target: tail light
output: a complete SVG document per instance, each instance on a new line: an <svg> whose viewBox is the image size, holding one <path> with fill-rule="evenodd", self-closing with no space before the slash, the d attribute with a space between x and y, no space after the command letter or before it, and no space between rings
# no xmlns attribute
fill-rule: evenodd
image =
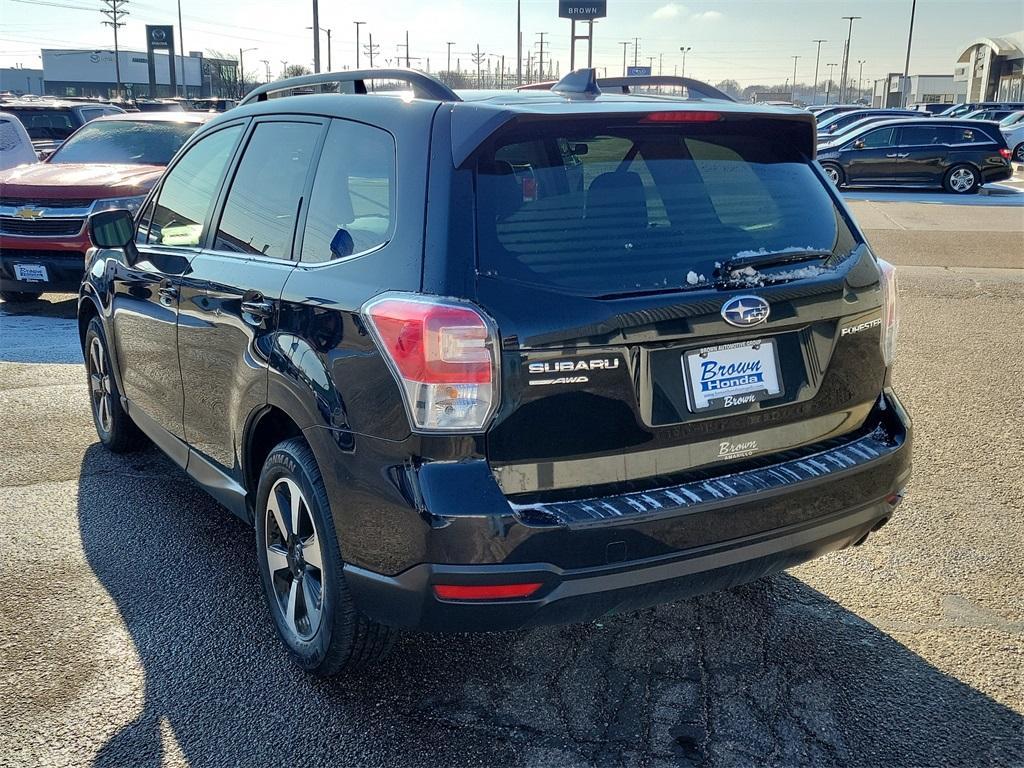
<svg viewBox="0 0 1024 768"><path fill-rule="evenodd" d="M886 366L891 366L894 360L895 350L899 327L899 320L897 303L898 287L895 266L879 258L878 263L882 275L883 317L881 340L882 357Z"/></svg>
<svg viewBox="0 0 1024 768"><path fill-rule="evenodd" d="M1000 148L999 153L1004 160L1010 161L1012 157L1012 151L1008 148Z"/></svg>
<svg viewBox="0 0 1024 768"><path fill-rule="evenodd" d="M485 428L497 407L499 398L498 335L493 322L472 305L454 300L393 293L373 299L363 307L363 315L381 351L399 382L414 432L478 432Z"/></svg>

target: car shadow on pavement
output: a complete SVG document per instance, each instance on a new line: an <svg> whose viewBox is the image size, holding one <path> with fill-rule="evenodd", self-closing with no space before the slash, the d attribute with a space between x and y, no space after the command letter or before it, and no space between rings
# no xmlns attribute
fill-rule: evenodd
<svg viewBox="0 0 1024 768"><path fill-rule="evenodd" d="M144 671L141 705L110 709L127 713L92 761L95 766L157 766L172 752L194 766L247 765L429 765L433 766L694 765L943 765L1004 766L1024 761L1024 718L941 670L829 598L786 574L722 593L583 625L480 635L406 635L385 665L334 680L315 679L295 668L279 644L259 589L251 530L216 504L155 450L122 459L123 471L112 471L104 449L93 444L85 454L78 493L79 532L89 566L115 603L139 659L97 666L91 685L114 692L139 687L117 679ZM99 628L94 639L97 646L110 642L117 629Z"/></svg>

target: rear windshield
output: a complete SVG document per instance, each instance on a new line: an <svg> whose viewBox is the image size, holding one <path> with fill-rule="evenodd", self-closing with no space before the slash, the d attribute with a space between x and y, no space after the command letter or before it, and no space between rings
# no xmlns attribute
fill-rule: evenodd
<svg viewBox="0 0 1024 768"><path fill-rule="evenodd" d="M811 162L789 143L771 139L771 131L750 129L758 123L678 126L622 126L591 131L542 133L538 130L498 140L477 163L478 262L482 273L592 295L604 295L697 286L709 282L718 266L757 254L806 250L848 255L857 243Z"/></svg>
<svg viewBox="0 0 1024 768"><path fill-rule="evenodd" d="M17 116L24 126L31 139L36 141L45 140L65 140L81 123L70 109L50 109L22 108L5 106L4 110Z"/></svg>
<svg viewBox="0 0 1024 768"><path fill-rule="evenodd" d="M111 120L90 122L67 141L51 156L49 162L53 164L68 163L103 163L126 164L166 165L198 126L195 122Z"/></svg>

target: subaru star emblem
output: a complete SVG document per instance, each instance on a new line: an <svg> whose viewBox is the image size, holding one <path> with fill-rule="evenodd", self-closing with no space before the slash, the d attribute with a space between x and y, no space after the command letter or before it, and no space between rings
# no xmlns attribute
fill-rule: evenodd
<svg viewBox="0 0 1024 768"><path fill-rule="evenodd" d="M756 325L767 320L770 310L769 303L760 297L751 295L744 295L732 298L723 305L721 312L723 319L731 325L739 327L748 327Z"/></svg>
<svg viewBox="0 0 1024 768"><path fill-rule="evenodd" d="M24 206L14 211L14 216L21 219L33 220L42 217L44 212L43 209L37 209L30 206Z"/></svg>

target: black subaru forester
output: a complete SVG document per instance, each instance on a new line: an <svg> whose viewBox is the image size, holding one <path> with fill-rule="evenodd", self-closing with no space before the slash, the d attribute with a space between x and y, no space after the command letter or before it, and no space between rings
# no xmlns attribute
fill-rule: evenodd
<svg viewBox="0 0 1024 768"><path fill-rule="evenodd" d="M324 674L381 657L398 629L499 630L553 622L579 622L742 583L864 540L892 516L910 475L910 422L889 384L897 327L895 269L874 256L836 191L815 163L815 120L808 112L739 104L704 83L682 78L598 80L592 70L578 70L545 90L456 93L427 76L402 69L311 75L259 87L242 105L202 127L176 157L133 221L127 211L99 212L89 222L94 245L81 291L79 321L97 431L111 451L126 451L147 437L233 513L254 524L261 583L282 640L305 668ZM643 86L674 86L671 96Z"/></svg>

